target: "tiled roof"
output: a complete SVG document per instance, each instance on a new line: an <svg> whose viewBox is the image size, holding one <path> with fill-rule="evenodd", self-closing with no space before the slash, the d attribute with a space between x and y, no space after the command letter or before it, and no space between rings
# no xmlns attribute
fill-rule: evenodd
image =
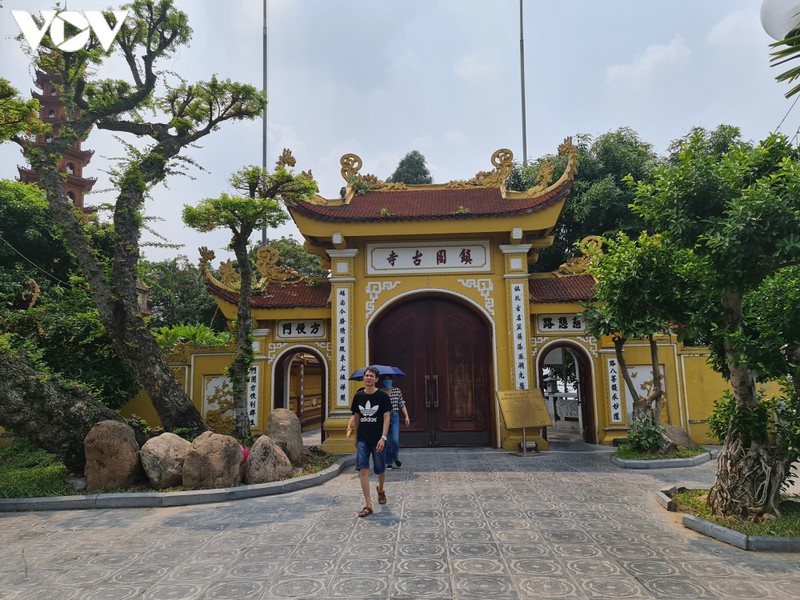
<svg viewBox="0 0 800 600"><path fill-rule="evenodd" d="M371 221L399 221L449 219L468 219L515 215L532 213L545 208L567 197L572 189L572 180L568 180L542 196L519 199L503 199L500 188L415 189L399 191L376 191L354 196L347 205L332 205L298 202L290 207L290 211L296 211L318 220L336 222Z"/></svg>
<svg viewBox="0 0 800 600"><path fill-rule="evenodd" d="M251 308L323 308L329 306L330 282L326 280L322 280L314 285L303 283L282 285L277 283L268 285L265 292L251 297ZM208 288L212 294L237 306L239 299L239 294L207 283Z"/></svg>
<svg viewBox="0 0 800 600"><path fill-rule="evenodd" d="M574 276L539 278L531 278L529 282L530 302L535 303L558 302L569 302L588 301L594 299L594 278L590 275L572 275Z"/></svg>

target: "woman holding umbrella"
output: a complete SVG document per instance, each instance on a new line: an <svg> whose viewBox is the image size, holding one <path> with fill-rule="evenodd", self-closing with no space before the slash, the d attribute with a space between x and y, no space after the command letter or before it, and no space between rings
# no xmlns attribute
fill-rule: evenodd
<svg viewBox="0 0 800 600"><path fill-rule="evenodd" d="M371 366L365 369L363 375L364 388L355 393L351 407L352 415L348 423L347 432L348 438L355 429L357 431L356 444L357 452L355 469L359 472L360 483L365 500L365 506L358 514L359 518L373 514L369 480L369 463L372 458L373 469L378 477L377 491L379 504L386 504L387 500L384 489L385 475L385 456L384 452L390 420L391 404L388 394L376 387L380 377L378 367Z"/></svg>
<svg viewBox="0 0 800 600"><path fill-rule="evenodd" d="M393 463L396 468L401 468L402 464L399 458L399 436L400 412L403 413L405 425L409 426L410 420L403 397L401 390L397 387L393 387L393 375L389 374L382 375L382 382L385 390L389 395L392 407L386 453L385 454L386 469L393 469Z"/></svg>

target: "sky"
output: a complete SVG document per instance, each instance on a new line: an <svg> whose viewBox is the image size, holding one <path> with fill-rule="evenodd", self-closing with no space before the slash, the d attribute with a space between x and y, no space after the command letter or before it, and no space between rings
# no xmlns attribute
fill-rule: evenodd
<svg viewBox="0 0 800 600"><path fill-rule="evenodd" d="M466 179L491 168L491 153L508 147L521 162L523 149L520 62L520 0L176 0L176 5L188 14L193 40L160 66L191 81L206 80L213 75L263 87L264 1L267 5L268 166L272 167L284 147L292 150L299 171L312 170L323 197L336 199L343 184L339 161L343 154L356 153L363 161L362 171L386 180L406 153L418 149L425 157L435 183ZM800 125L800 113L784 95L789 86L775 82L778 69L769 66L770 39L759 22L760 0L562 0L558 2L523 0L527 156L531 159L554 152L565 137L583 133L595 136L628 126L660 153L696 125L711 129L723 123L739 127L745 139L758 141L777 129L793 138ZM222 258L230 238L226 232L199 233L183 226L180 215L183 206L230 191L229 176L244 166L262 164L262 124L262 120L226 123L185 154L205 168L189 177L173 177L153 190L145 208L152 228L179 249L147 246L158 239L146 232L142 254L154 261L182 254L197 262L199 246L209 246ZM20 31L10 10L40 11L55 6L51 0L0 0L0 74L27 96L33 87L30 64L14 37ZM105 169L124 149L112 135L96 130L82 146L96 152L84 174L99 178L86 205L114 201ZM0 178L14 178L23 159L16 144L0 145ZM118 9L125 0L66 0L69 11ZM268 231L268 238L302 237L292 223ZM112 62L98 74L104 77L124 77L120 64Z"/></svg>

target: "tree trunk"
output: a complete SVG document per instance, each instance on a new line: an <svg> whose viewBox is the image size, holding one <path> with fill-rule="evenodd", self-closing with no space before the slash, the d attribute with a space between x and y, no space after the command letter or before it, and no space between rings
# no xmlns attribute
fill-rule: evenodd
<svg viewBox="0 0 800 600"><path fill-rule="evenodd" d="M708 504L714 514L753 519L780 515L780 494L782 485L789 473L790 464L783 452L770 442L767 431L749 430L743 431L737 426L737 422L748 422L753 420L731 418L724 444L717 460L717 475L708 497ZM757 407L758 400L755 390L755 380L751 371L740 364L736 351L729 337L722 342L735 401L736 416L741 416L751 412ZM728 291L723 300L726 317L730 326L735 329L739 326L741 316L742 294Z"/></svg>
<svg viewBox="0 0 800 600"><path fill-rule="evenodd" d="M634 422L639 422L644 420L648 414L646 399L638 394L634 383L631 377L624 357L623 350L625 338L615 337L613 339L617 359L623 379L625 382L628 393L632 401L632 417Z"/></svg>
<svg viewBox="0 0 800 600"><path fill-rule="evenodd" d="M244 231L234 235L232 244L237 260L241 277L241 281L237 311L237 347L236 356L228 371L232 387L235 436L241 440L248 440L251 435L251 430L248 412L248 390L247 383L250 367L253 363L252 332L252 316L250 304L252 292L252 266L247 251L247 242L252 231Z"/></svg>
<svg viewBox="0 0 800 600"><path fill-rule="evenodd" d="M90 429L99 422L105 420L125 421L117 412L96 401L83 389L73 384L67 384L55 375L43 375L34 369L23 359L11 351L0 349L0 408L0 424L15 434L60 457L70 471L79 474L83 473L85 458L83 442Z"/></svg>
<svg viewBox="0 0 800 600"><path fill-rule="evenodd" d="M658 350L656 342L653 334L648 334L648 338L650 347L652 370L653 386L645 401L647 408L652 410L653 418L653 423L656 427L660 425L661 403L663 396L663 391L661 371L659 365Z"/></svg>
<svg viewBox="0 0 800 600"><path fill-rule="evenodd" d="M141 315L137 297L135 268L139 257L139 209L142 193L133 190L121 189L115 208L114 219L116 238L110 284L75 209L65 196L61 179L52 159L33 157L32 163L46 191L51 212L61 227L70 248L75 255L87 280L101 320L112 341L117 354L135 374L150 398L164 428L169 431L183 428L198 434L208 429L196 408L180 386L163 357L154 337L147 328Z"/></svg>

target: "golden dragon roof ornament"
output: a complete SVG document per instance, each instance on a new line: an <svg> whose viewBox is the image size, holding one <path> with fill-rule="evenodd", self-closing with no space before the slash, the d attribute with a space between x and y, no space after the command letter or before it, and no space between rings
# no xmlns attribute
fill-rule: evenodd
<svg viewBox="0 0 800 600"><path fill-rule="evenodd" d="M295 284L305 281L307 279L295 270L283 265L278 266L279 254L275 249L267 246L260 246L256 254L256 267L261 277L253 282L252 293L262 293L270 283L277 283L282 285ZM204 247L199 248L200 256L200 269L203 276L217 287L236 293L241 290L241 278L230 259L219 265L220 280L216 278L209 270L208 265L215 257L214 251Z"/></svg>

